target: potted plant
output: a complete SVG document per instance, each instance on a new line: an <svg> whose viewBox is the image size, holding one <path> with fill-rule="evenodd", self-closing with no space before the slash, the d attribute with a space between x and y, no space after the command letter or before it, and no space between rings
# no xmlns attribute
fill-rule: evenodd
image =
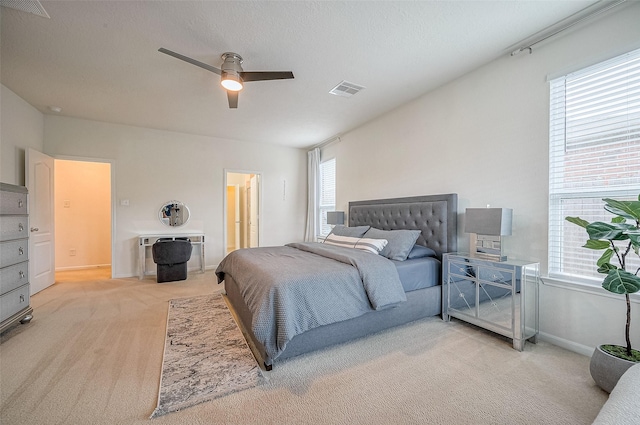
<svg viewBox="0 0 640 425"><path fill-rule="evenodd" d="M566 217L566 220L585 228L589 237L584 247L595 250L605 250L597 262L598 272L606 275L601 286L612 293L625 295L626 301L626 325L625 329L626 347L615 345L601 345L595 350L591 360L590 370L592 376L598 385L608 392L612 390L621 375L633 364L640 361L640 351L632 349L630 338L631 310L630 294L640 291L640 269L627 271L627 256L631 255L640 257L640 195L637 201L622 201L606 198L604 209L615 215L611 223L597 222L590 223L578 217Z"/></svg>

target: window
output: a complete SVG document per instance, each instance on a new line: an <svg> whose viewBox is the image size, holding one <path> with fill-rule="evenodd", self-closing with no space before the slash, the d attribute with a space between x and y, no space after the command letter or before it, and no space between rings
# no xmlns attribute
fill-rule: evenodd
<svg viewBox="0 0 640 425"><path fill-rule="evenodd" d="M318 204L319 210L318 219L319 217L318 235L325 236L329 234L331 230L331 226L327 224L327 211L335 211L336 197L336 160L334 158L321 163L319 175L320 184L319 187L319 200Z"/></svg>
<svg viewBox="0 0 640 425"><path fill-rule="evenodd" d="M602 282L603 275L597 273L595 263L603 252L582 248L587 238L585 230L564 220L565 216L578 216L588 221L611 221L612 215L603 210L602 198L613 198L623 200L636 200L640 191L640 49L553 80L550 87L549 242L549 276L594 283ZM640 266L638 259L633 257L634 263L627 264L627 269L634 269Z"/></svg>

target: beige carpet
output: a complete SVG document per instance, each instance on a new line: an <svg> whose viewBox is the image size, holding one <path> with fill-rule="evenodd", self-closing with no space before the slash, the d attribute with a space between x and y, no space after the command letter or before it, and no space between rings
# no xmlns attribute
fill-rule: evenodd
<svg viewBox="0 0 640 425"><path fill-rule="evenodd" d="M23 424L438 424L590 424L608 396L591 381L588 370L589 359L545 343L527 344L524 353L513 350L509 341L460 322L445 323L436 318L421 321L365 339L277 364L272 372L264 372L266 384L154 419L147 419L156 405L165 333L167 303L169 299L209 294L219 291L212 272L191 275L187 281L157 284L151 278L84 281L70 278L33 296L34 318L30 324L18 326L3 334L0 349L0 421L2 425Z"/></svg>

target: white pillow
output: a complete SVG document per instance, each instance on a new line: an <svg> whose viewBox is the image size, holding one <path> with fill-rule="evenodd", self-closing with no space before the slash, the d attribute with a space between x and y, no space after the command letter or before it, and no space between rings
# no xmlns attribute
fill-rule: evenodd
<svg viewBox="0 0 640 425"><path fill-rule="evenodd" d="M383 250L386 245L387 245L388 241L384 239L376 239L362 238L343 236L339 236L331 233L323 242L332 245L358 249L376 254Z"/></svg>

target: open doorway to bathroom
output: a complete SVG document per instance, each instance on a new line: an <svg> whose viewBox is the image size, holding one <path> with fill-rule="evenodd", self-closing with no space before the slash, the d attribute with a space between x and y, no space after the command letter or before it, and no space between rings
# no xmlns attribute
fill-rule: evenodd
<svg viewBox="0 0 640 425"><path fill-rule="evenodd" d="M237 249L253 247L258 247L260 243L260 235L261 177L260 173L237 172L225 171L225 188L226 192L224 213L225 217L225 233L226 237L225 250L225 255Z"/></svg>
<svg viewBox="0 0 640 425"><path fill-rule="evenodd" d="M55 256L56 281L72 279L71 275L81 280L98 280L112 278L112 188L111 163L56 159L55 164L54 194Z"/></svg>

